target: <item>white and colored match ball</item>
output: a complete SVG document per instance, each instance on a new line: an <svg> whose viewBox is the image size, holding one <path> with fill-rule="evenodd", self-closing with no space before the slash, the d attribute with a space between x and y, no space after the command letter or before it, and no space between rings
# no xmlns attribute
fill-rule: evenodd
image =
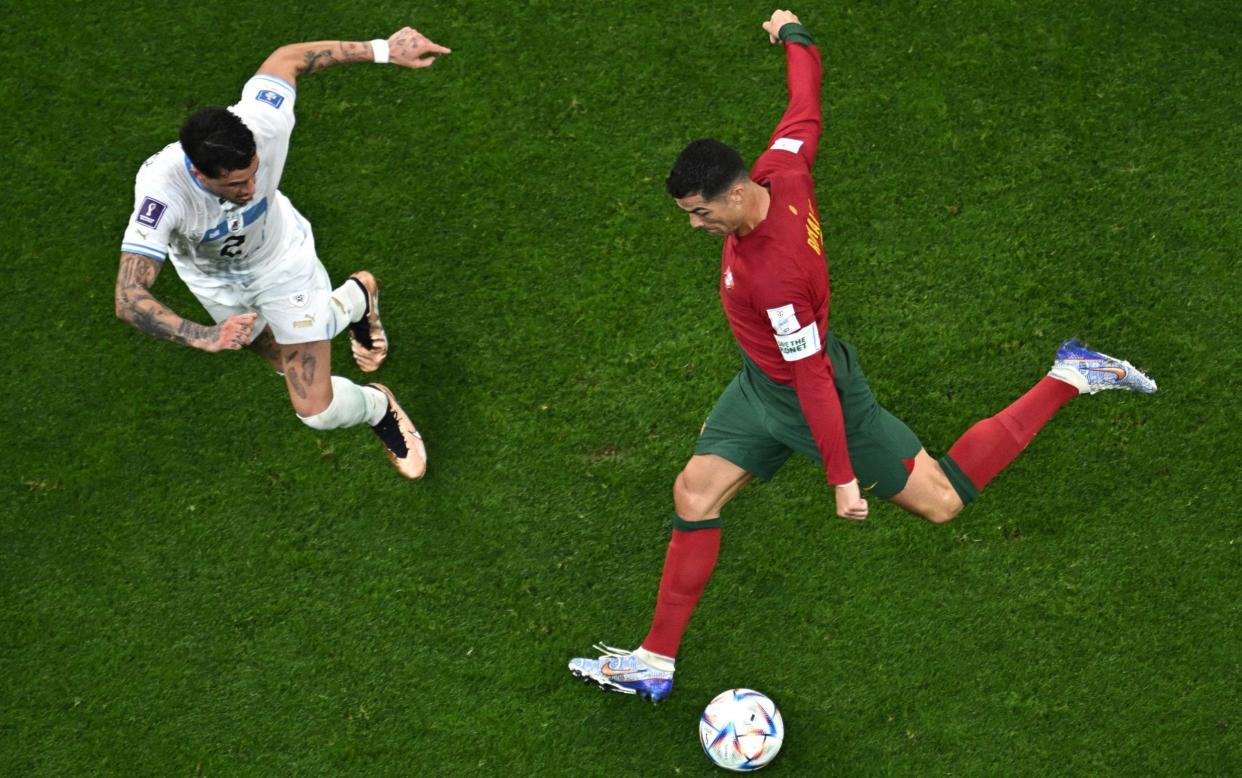
<svg viewBox="0 0 1242 778"><path fill-rule="evenodd" d="M781 714L773 701L762 693L750 689L738 688L724 691L715 697L705 708L700 719L699 728L700 742L709 759L718 766L731 771L746 772L757 770L770 763L780 750L784 736L784 727Z"/></svg>

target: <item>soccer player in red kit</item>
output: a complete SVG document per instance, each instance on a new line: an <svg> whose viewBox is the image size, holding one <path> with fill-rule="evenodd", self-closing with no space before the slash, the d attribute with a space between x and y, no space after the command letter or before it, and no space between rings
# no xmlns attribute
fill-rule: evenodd
<svg viewBox="0 0 1242 778"><path fill-rule="evenodd" d="M1074 341L1062 343L1049 374L999 414L974 424L939 461L931 457L908 427L876 402L852 348L829 330L830 290L812 172L822 125L819 95L822 69L812 37L791 12L778 9L763 26L772 44L782 43L787 57L788 107L762 155L748 174L739 153L717 140L698 140L683 149L667 180L667 188L694 228L724 237L720 285L722 305L742 353L743 368L713 407L691 458L674 483L675 515L651 630L634 652L597 645L603 656L570 660L572 674L607 689L659 702L671 692L675 658L680 640L714 567L719 549L721 509L753 478L769 479L795 451L823 463L839 517L864 520L869 512L859 479L870 493L938 524L952 519L1002 469L1017 456L1057 410L1076 395L1114 388L1151 393L1157 385L1127 362L1091 351Z"/></svg>

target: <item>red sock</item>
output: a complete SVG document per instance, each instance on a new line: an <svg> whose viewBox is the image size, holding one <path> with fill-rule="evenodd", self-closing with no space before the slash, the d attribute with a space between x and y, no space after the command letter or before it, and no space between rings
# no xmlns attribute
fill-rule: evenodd
<svg viewBox="0 0 1242 778"><path fill-rule="evenodd" d="M1049 376L1043 379L1025 394L998 414L975 424L950 448L948 455L980 490L1021 453L1037 433L1063 405L1079 393L1076 387Z"/></svg>
<svg viewBox="0 0 1242 778"><path fill-rule="evenodd" d="M646 650L668 657L675 657L683 634L716 563L719 549L721 532L719 525L686 531L674 528L668 547L651 629L641 645Z"/></svg>

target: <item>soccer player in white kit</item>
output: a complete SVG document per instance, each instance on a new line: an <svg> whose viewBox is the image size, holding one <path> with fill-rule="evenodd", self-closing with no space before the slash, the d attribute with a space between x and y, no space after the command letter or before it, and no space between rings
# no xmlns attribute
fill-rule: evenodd
<svg viewBox="0 0 1242 778"><path fill-rule="evenodd" d="M341 63L376 62L423 69L449 51L408 26L388 38L365 42L326 41L289 44L274 51L245 85L239 102L228 108L207 106L189 117L181 129L180 139L148 159L136 175L134 209L123 239L115 296L117 316L148 335L212 352L250 348L269 360L284 376L294 410L306 425L321 430L369 424L380 438L393 465L406 478L420 479L426 468L426 451L418 432L389 389L380 383L361 386L330 372L330 338L349 328L355 360L364 373L376 370L387 355L387 340L379 319L377 282L369 272L359 271L334 290L316 252L311 226L278 189L294 124L297 77ZM149 291L167 258L217 324L209 327L184 319L154 298Z"/></svg>

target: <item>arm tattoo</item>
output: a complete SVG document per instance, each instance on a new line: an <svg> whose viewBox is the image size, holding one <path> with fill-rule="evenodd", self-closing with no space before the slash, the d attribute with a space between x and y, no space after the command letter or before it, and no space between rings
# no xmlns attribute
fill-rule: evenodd
<svg viewBox="0 0 1242 778"><path fill-rule="evenodd" d="M131 253L122 253L115 294L116 314L139 330L155 338L185 345L194 345L210 339L210 328L183 319L158 301L149 293L149 288L159 273L162 266L152 259Z"/></svg>
<svg viewBox="0 0 1242 778"><path fill-rule="evenodd" d="M183 345L192 345L210 340L210 328L178 317L172 311L149 297L145 298L155 304L148 306L135 306L129 321L139 330L156 339L166 340Z"/></svg>
<svg viewBox="0 0 1242 778"><path fill-rule="evenodd" d="M153 283L160 270L160 266L156 261L143 256L129 253L122 253L121 258L117 284L118 289L135 287L148 288Z"/></svg>
<svg viewBox="0 0 1242 778"><path fill-rule="evenodd" d="M298 74L313 73L341 63L363 62L371 60L371 48L369 42L332 42L324 44L310 44L311 48L305 51L302 64L298 68Z"/></svg>
<svg viewBox="0 0 1242 778"><path fill-rule="evenodd" d="M315 72L337 64L337 61L330 49L324 49L319 51L310 51L306 52L303 66L299 69L300 73L306 73Z"/></svg>
<svg viewBox="0 0 1242 778"><path fill-rule="evenodd" d="M372 55L372 48L369 42L342 42L341 46L343 54L343 61L348 62L354 62L371 61Z"/></svg>

